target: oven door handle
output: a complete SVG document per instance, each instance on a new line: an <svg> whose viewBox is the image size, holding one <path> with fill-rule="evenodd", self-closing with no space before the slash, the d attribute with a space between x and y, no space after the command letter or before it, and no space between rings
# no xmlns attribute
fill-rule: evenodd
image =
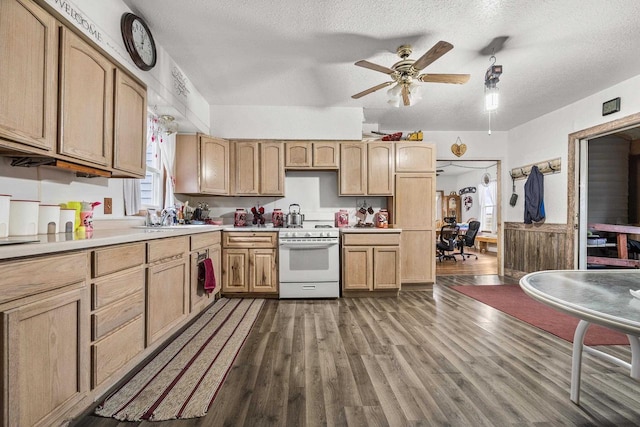
<svg viewBox="0 0 640 427"><path fill-rule="evenodd" d="M292 249L316 249L329 248L338 245L338 242L326 243L313 243L309 242L299 243L290 243L285 242L278 244L282 247Z"/></svg>

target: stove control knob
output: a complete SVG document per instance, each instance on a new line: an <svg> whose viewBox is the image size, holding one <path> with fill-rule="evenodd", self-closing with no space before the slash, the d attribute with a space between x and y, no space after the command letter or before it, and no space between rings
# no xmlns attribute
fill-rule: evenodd
<svg viewBox="0 0 640 427"><path fill-rule="evenodd" d="M298 233L296 232L291 232L290 236L293 237L297 237L298 235Z"/></svg>
<svg viewBox="0 0 640 427"><path fill-rule="evenodd" d="M310 232L306 232L305 235L305 237L311 237L311 233Z"/></svg>

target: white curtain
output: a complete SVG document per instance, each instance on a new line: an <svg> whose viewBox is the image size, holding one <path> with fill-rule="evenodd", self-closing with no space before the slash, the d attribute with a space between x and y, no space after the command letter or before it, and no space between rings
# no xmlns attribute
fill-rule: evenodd
<svg viewBox="0 0 640 427"><path fill-rule="evenodd" d="M125 215L137 215L142 208L141 197L141 190L140 179L123 179L123 189L124 203Z"/></svg>
<svg viewBox="0 0 640 427"><path fill-rule="evenodd" d="M496 203L497 199L497 181L493 180L486 186L482 183L478 184L479 194L479 198L481 217L481 221L485 221L485 211L487 206L493 206L493 212L492 217L493 219L490 226L490 230L493 234L497 232L497 207ZM482 228L484 228L486 224L482 224Z"/></svg>
<svg viewBox="0 0 640 427"><path fill-rule="evenodd" d="M176 205L174 196L175 182L175 175L174 177L175 167L176 141L176 133L169 135L164 134L159 140L159 144L162 163L166 173L166 182L164 194L164 208L172 207Z"/></svg>

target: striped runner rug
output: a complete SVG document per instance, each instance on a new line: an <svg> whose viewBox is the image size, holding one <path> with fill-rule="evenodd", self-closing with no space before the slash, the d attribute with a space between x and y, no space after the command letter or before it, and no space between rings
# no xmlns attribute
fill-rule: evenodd
<svg viewBox="0 0 640 427"><path fill-rule="evenodd" d="M129 381L105 399L94 412L98 415L125 421L184 419L204 416L212 404L232 364L244 343L264 303L264 299L227 299L223 298L215 303L190 326L146 365Z"/></svg>

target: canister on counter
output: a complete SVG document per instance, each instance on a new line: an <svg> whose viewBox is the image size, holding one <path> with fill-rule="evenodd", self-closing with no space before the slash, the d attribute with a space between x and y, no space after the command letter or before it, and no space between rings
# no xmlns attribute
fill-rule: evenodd
<svg viewBox="0 0 640 427"><path fill-rule="evenodd" d="M380 209L380 210L376 215L376 219L375 223L377 228L388 228L388 213L387 209Z"/></svg>
<svg viewBox="0 0 640 427"><path fill-rule="evenodd" d="M274 227L283 227L284 225L284 215L281 209L274 208L273 212L272 213L272 222Z"/></svg>
<svg viewBox="0 0 640 427"><path fill-rule="evenodd" d="M246 221L247 213L245 209L243 208L239 208L235 210L234 219L234 227L242 227L246 226Z"/></svg>
<svg viewBox="0 0 640 427"><path fill-rule="evenodd" d="M335 213L335 227L341 228L342 227L347 227L349 224L349 215L347 210L343 210L341 209L340 211Z"/></svg>

